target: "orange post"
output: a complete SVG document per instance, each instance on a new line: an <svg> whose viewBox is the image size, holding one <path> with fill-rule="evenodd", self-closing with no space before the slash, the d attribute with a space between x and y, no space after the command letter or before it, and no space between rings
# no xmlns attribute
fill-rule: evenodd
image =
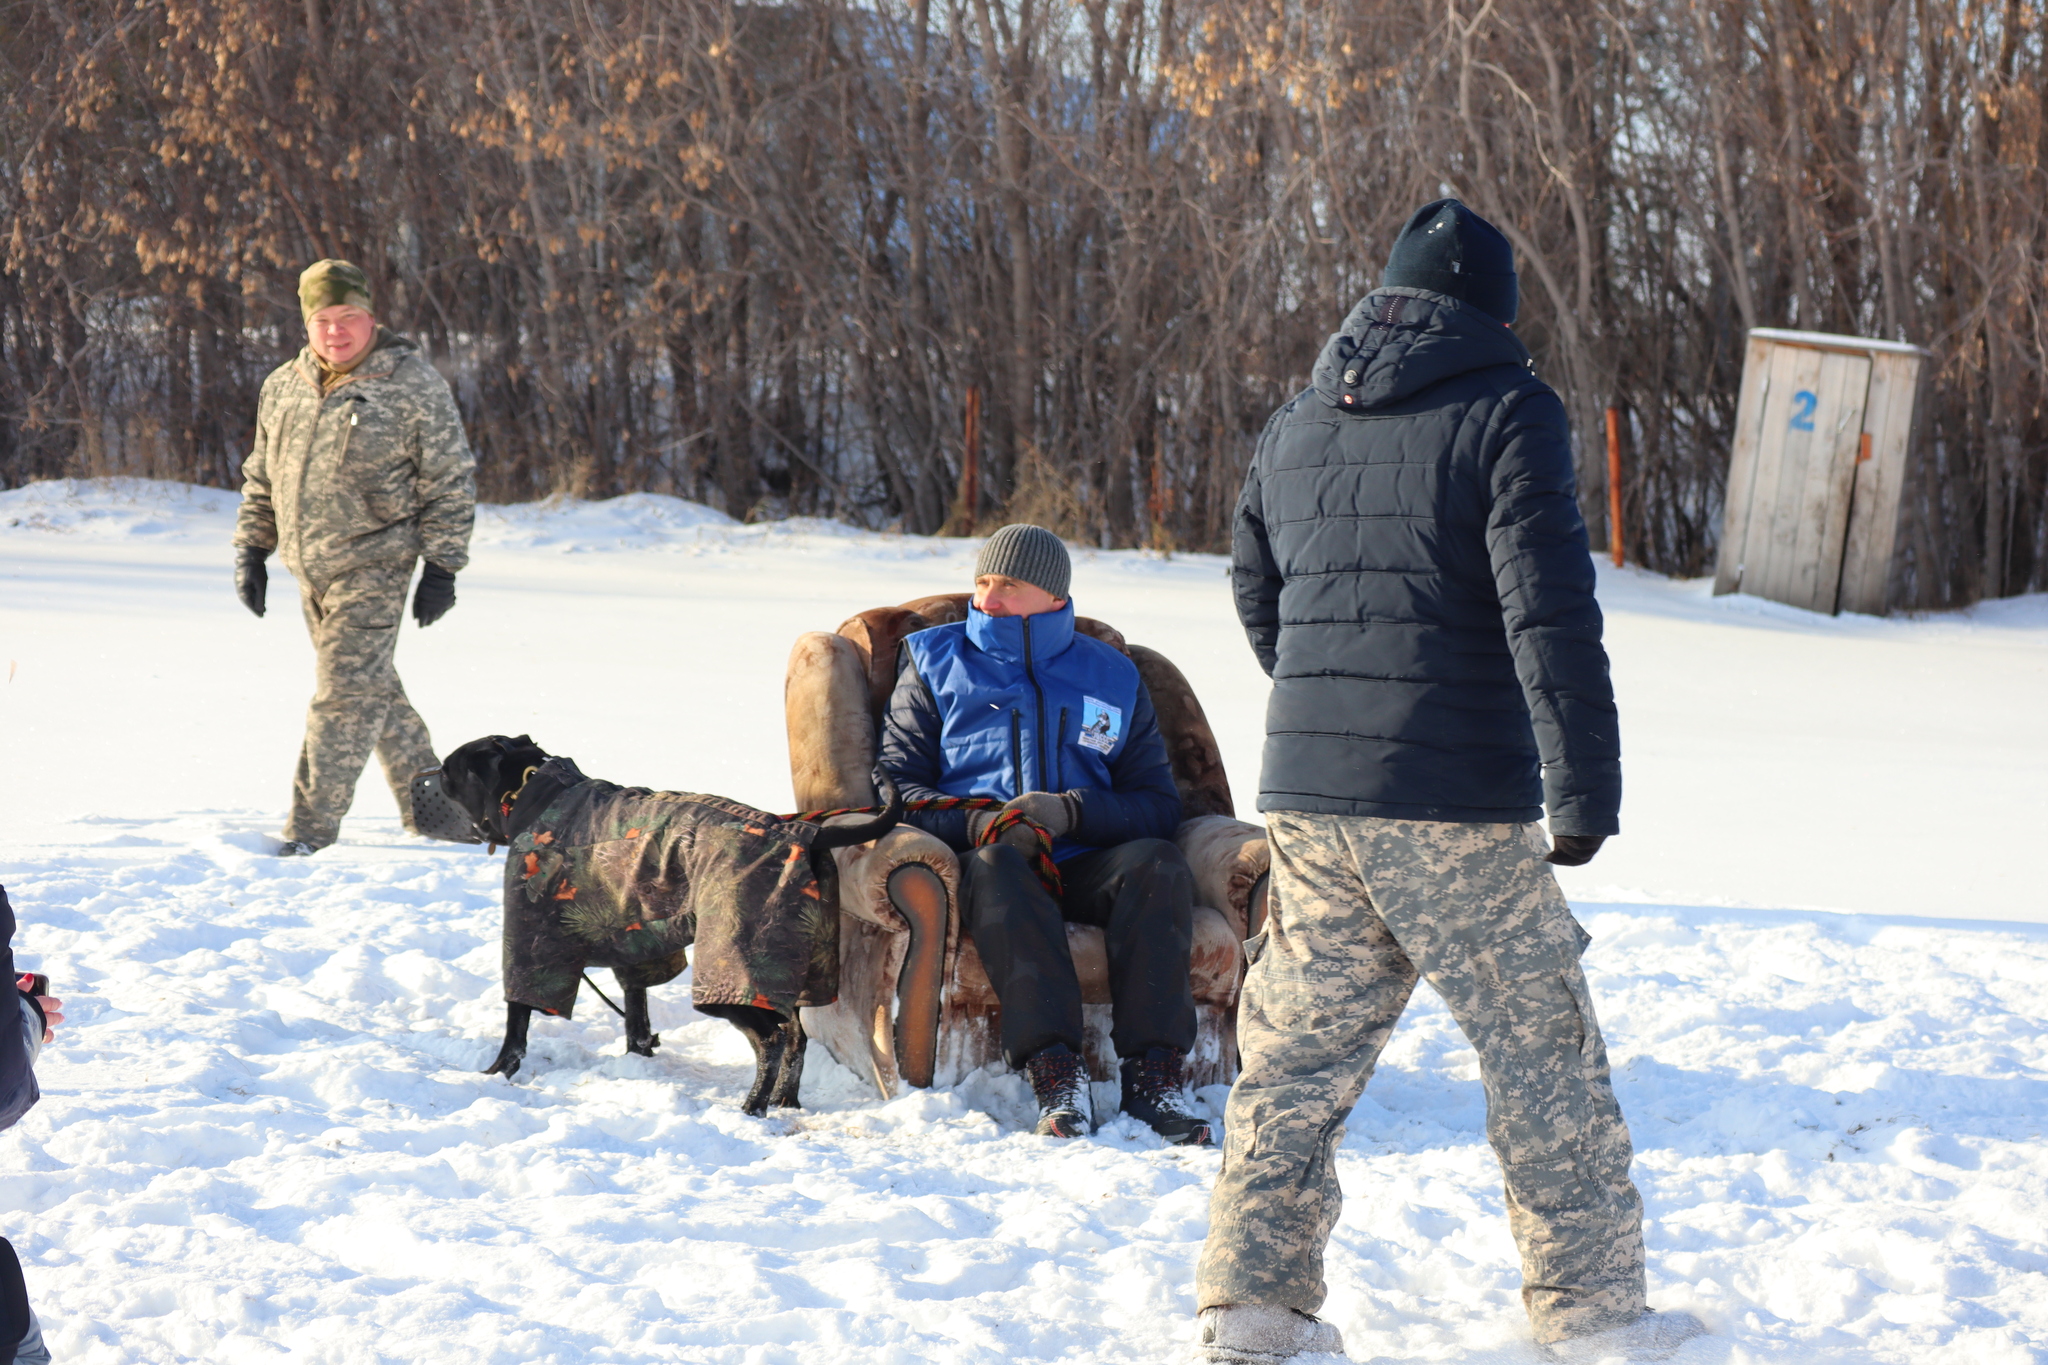
<svg viewBox="0 0 2048 1365"><path fill-rule="evenodd" d="M1620 408L1610 405L1605 411L1608 466L1609 527L1609 547L1613 564L1617 567L1624 565L1625 555L1622 521L1623 503L1621 477Z"/></svg>
<svg viewBox="0 0 2048 1365"><path fill-rule="evenodd" d="M969 386L965 394L965 420L964 443L959 494L962 511L962 533L970 536L975 533L978 499L978 460L980 436L981 394L978 386Z"/></svg>
<svg viewBox="0 0 2048 1365"><path fill-rule="evenodd" d="M1166 494L1162 452L1159 448L1159 444L1155 439L1151 451L1148 496L1149 539L1154 550L1163 549L1165 537L1164 523L1166 511Z"/></svg>

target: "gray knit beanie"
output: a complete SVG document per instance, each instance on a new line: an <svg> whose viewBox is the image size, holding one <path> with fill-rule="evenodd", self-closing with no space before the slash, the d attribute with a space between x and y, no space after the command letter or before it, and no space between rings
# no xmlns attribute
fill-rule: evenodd
<svg viewBox="0 0 2048 1365"><path fill-rule="evenodd" d="M1067 548L1059 537L1047 529L1032 524L1013 524L999 529L984 542L976 561L975 576L1002 575L1039 587L1057 599L1064 600L1069 596L1071 565Z"/></svg>

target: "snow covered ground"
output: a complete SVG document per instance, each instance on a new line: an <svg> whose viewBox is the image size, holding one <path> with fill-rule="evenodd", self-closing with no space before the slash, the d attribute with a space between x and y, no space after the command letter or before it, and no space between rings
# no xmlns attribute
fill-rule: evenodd
<svg viewBox="0 0 2048 1365"><path fill-rule="evenodd" d="M343 844L307 862L272 859L311 662L288 577L275 576L269 617L249 618L228 591L229 495L162 485L47 485L0 494L0 873L21 915L20 959L56 979L73 1019L42 1063L45 1102L0 1142L0 1228L20 1251L59 1359L80 1362L996 1362L1164 1362L1183 1351L1214 1153L1170 1151L1126 1123L1057 1149L1020 1132L1025 1091L1009 1076L879 1102L813 1048L801 1114L748 1120L735 1107L751 1066L738 1034L689 1010L680 986L656 993L657 1057L625 1058L610 1014L543 1023L519 1085L477 1075L497 1041L497 860L403 837L381 782L366 780ZM1695 1310L1715 1328L1682 1362L2048 1362L2048 926L2035 872L2048 822L2048 598L1916 621L1830 620L1631 572L1602 576L1629 758L1625 836L1565 883L1596 942L1588 956L1650 1212L1652 1303ZM457 610L399 650L408 687L444 749L483 732L524 730L602 776L789 806L779 680L791 638L861 608L963 583L973 546L806 523L743 527L671 499L487 510ZM1532 1363L1471 1051L1425 991L1350 1126L1329 1309L1358 1360ZM1076 600L1182 663L1212 713L1245 806L1254 788L1264 685L1235 628L1218 559L1084 554Z"/></svg>

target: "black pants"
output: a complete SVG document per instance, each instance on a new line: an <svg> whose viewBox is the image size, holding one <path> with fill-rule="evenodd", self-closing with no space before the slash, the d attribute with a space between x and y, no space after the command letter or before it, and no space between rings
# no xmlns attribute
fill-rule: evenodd
<svg viewBox="0 0 2048 1365"><path fill-rule="evenodd" d="M1043 888L1025 855L1004 844L985 845L962 857L964 926L977 948L1001 1006L1001 1036L1006 1060L1015 1068L1044 1047L1060 1042L1079 1053L1083 1044L1081 991L1063 927L1068 921L1101 927L1105 932L1113 1016L1112 1043L1119 1057L1139 1056L1152 1046L1190 1051L1197 1030L1189 977L1192 931L1193 877L1176 844L1147 838L1079 855L1061 864L1064 893L1058 900Z"/></svg>

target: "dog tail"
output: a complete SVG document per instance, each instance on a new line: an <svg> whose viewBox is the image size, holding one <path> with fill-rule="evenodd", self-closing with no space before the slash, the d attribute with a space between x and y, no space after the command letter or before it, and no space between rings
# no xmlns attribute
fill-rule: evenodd
<svg viewBox="0 0 2048 1365"><path fill-rule="evenodd" d="M901 821L905 808L901 793L885 771L877 767L875 774L875 782L884 807L881 813L871 820L853 824L824 826L812 846L814 850L827 850L866 843L890 831Z"/></svg>

